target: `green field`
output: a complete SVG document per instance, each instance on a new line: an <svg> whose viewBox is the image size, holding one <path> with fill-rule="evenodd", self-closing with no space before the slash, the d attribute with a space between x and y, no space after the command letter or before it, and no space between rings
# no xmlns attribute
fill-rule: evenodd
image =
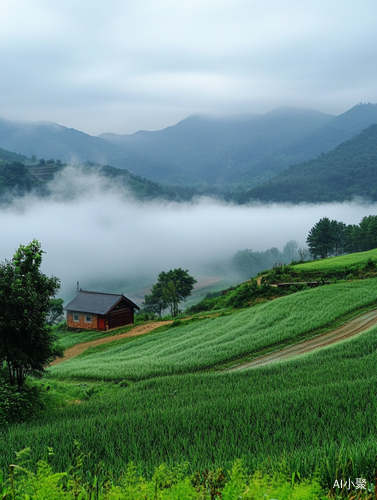
<svg viewBox="0 0 377 500"><path fill-rule="evenodd" d="M377 263L377 249L373 249L368 251L344 255L336 257L331 257L314 261L310 261L306 263L299 264L292 266L292 269L299 271L323 271L340 270L346 267L350 269L358 269L367 263L368 259L370 259Z"/></svg>
<svg viewBox="0 0 377 500"><path fill-rule="evenodd" d="M130 342L117 345L112 344L90 355L84 355L52 367L51 374L54 378L65 379L96 380L138 380L159 376L199 371L238 358L299 341L334 323L339 318L361 308L375 305L377 301L377 287L374 280L366 280L327 286L301 292L250 308L233 315L209 319L185 326L172 328L143 337L135 338Z"/></svg>
<svg viewBox="0 0 377 500"><path fill-rule="evenodd" d="M227 362L277 349L328 330L358 314L377 305L377 280L369 279L340 283L309 289L227 315L162 328L147 335L101 346L51 368L49 376L38 384L50 388L46 394L49 409L33 421L0 429L0 470L5 472L19 450L31 447L30 467L46 454L46 446L54 448L51 463L55 471L68 470L74 458L77 440L83 452L91 454L85 459L85 478L92 478L100 461L103 470L110 471L116 484L130 460L136 464L137 473L151 478L156 468L165 462L170 468L186 462L188 473L223 467L226 475L236 460L241 459L250 472L260 469L272 474L284 463L285 470L299 472L302 477L312 477L317 469L322 486L329 489L336 479L347 477L373 479L374 459L377 454L377 357L377 327L348 340L294 359L242 372L214 371ZM91 332L60 332L65 347L90 339Z"/></svg>
<svg viewBox="0 0 377 500"><path fill-rule="evenodd" d="M61 346L65 349L71 347L76 344L111 336L115 335L118 333L123 333L130 330L132 327L122 327L118 329L114 330L110 332L89 330L85 330L77 331L67 330L66 328L62 329L58 327L54 327L54 332L58 337L58 341Z"/></svg>
<svg viewBox="0 0 377 500"><path fill-rule="evenodd" d="M54 447L52 463L56 470L66 470L73 456L75 439L80 441L84 451L92 452L87 465L92 467L101 459L117 476L132 459L146 475L163 462L170 465L188 461L192 470L218 466L230 468L230 462L240 457L252 470L259 466L269 467L269 457L275 465L284 457L289 468L310 476L317 467L328 485L334 481L337 465L344 468L350 455L353 459L347 472L354 477L371 477L377 448L376 437L377 431L377 402L376 393L377 371L376 355L377 343L377 327L355 338L299 358L262 368L238 373L202 373L156 378L122 387L111 383L84 384L72 383L73 397L88 398L80 404L73 404L33 422L13 427L3 433L0 448L0 468L4 469L13 459L15 451L31 446L33 459L43 456L46 445ZM59 391L59 383L51 381L52 390ZM61 386L69 391L69 384L65 383Z"/></svg>

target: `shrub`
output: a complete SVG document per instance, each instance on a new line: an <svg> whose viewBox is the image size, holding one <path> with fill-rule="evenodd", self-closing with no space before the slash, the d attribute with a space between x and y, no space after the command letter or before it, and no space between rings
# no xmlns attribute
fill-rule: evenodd
<svg viewBox="0 0 377 500"><path fill-rule="evenodd" d="M0 374L0 427L10 424L21 423L34 418L42 412L45 407L42 396L42 389L33 384L29 381L25 382L24 386L20 387L10 385L4 374Z"/></svg>

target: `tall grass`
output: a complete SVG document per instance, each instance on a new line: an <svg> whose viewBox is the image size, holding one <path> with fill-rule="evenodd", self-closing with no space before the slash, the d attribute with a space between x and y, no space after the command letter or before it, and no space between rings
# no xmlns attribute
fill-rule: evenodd
<svg viewBox="0 0 377 500"><path fill-rule="evenodd" d="M152 474L155 467L163 462L171 465L188 461L192 471L221 466L227 469L235 459L242 458L247 466L253 470L259 467L274 469L283 457L290 470L297 470L304 476L309 477L317 467L329 489L337 476L372 478L374 459L377 453L377 359L377 327L352 339L293 360L253 370L235 373L210 373L156 378L128 385L98 384L98 389L106 385L106 390L92 395L87 402L72 405L31 423L21 425L2 430L0 445L0 470L12 462L15 451L31 446L33 460L43 456L46 445L54 448L52 462L55 470L67 470L73 455L75 438L82 443L83 450L91 452L89 462L93 468L101 460L116 474L120 474L125 465L133 459L143 473Z"/></svg>
<svg viewBox="0 0 377 500"><path fill-rule="evenodd" d="M294 270L303 271L324 271L324 272L332 270L337 271L347 267L351 269L356 269L360 267L370 259L377 263L377 248L369 251L354 253L336 257L329 257L325 259L322 259L292 266Z"/></svg>
<svg viewBox="0 0 377 500"><path fill-rule="evenodd" d="M110 332L93 330L76 330L70 329L64 326L60 326L56 327L53 327L53 331L58 337L58 343L65 349L66 349L80 343L115 335L129 331L133 327L129 326L124 326Z"/></svg>
<svg viewBox="0 0 377 500"><path fill-rule="evenodd" d="M295 342L315 331L333 323L336 319L358 308L375 305L377 298L377 287L374 279L350 283L344 283L308 290L261 305L230 316L209 319L202 322L155 333L151 336L138 338L128 343L111 347L107 350L76 358L51 368L52 377L93 380L138 380L158 376L192 372L207 368L269 348L273 349L280 345Z"/></svg>

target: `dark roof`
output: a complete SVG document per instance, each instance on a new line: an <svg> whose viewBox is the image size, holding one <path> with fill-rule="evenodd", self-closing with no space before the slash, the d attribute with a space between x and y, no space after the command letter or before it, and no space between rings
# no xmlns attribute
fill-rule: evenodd
<svg viewBox="0 0 377 500"><path fill-rule="evenodd" d="M74 299L68 303L65 307L66 310L81 312L84 312L103 315L109 312L122 298L126 300L130 307L140 310L140 308L122 294L113 294L80 290Z"/></svg>

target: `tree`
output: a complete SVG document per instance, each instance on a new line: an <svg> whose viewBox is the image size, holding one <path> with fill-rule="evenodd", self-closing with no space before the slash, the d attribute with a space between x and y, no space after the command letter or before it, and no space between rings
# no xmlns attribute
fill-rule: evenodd
<svg viewBox="0 0 377 500"><path fill-rule="evenodd" d="M58 278L54 277L49 278L40 271L43 251L40 244L36 239L33 242L26 246L20 245L12 260L0 263L0 366L5 364L11 385L22 386L27 375L42 376L47 365L58 356L62 356L62 349L54 345L57 337L51 333L51 329L45 321L49 308L49 302L61 286Z"/></svg>
<svg viewBox="0 0 377 500"><path fill-rule="evenodd" d="M163 309L169 308L172 316L175 317L179 312L178 307L179 303L190 295L194 285L197 281L196 279L189 275L189 271L179 268L165 272L161 272L158 276L158 283L153 286L152 289L151 294L145 296L144 306L146 310L157 312L160 316Z"/></svg>
<svg viewBox="0 0 377 500"><path fill-rule="evenodd" d="M328 217L324 217L317 223L313 227L309 232L306 242L308 244L311 255L315 258L318 257L322 258L326 258L334 252L334 234L333 230L334 226Z"/></svg>
<svg viewBox="0 0 377 500"><path fill-rule="evenodd" d="M346 245L346 226L343 222L339 222L333 219L330 224L331 228L332 235L333 247L332 253L336 256L340 254L344 253Z"/></svg>
<svg viewBox="0 0 377 500"><path fill-rule="evenodd" d="M300 262L304 262L305 260L309 255L309 251L307 247L301 246L300 246L297 251L300 258Z"/></svg>
<svg viewBox="0 0 377 500"><path fill-rule="evenodd" d="M162 291L160 286L158 283L153 286L151 290L151 294L145 295L144 299L143 306L145 312L150 312L155 314L162 315L162 311L167 308L167 304L164 300L162 295Z"/></svg>
<svg viewBox="0 0 377 500"><path fill-rule="evenodd" d="M64 303L63 299L59 298L60 299L50 299L48 312L46 316L46 323L51 326L56 324L63 320L64 315L63 304Z"/></svg>
<svg viewBox="0 0 377 500"><path fill-rule="evenodd" d="M292 261L296 261L298 256L298 242L294 240L289 240L286 244L283 249L283 257L284 261L288 264L292 262Z"/></svg>

